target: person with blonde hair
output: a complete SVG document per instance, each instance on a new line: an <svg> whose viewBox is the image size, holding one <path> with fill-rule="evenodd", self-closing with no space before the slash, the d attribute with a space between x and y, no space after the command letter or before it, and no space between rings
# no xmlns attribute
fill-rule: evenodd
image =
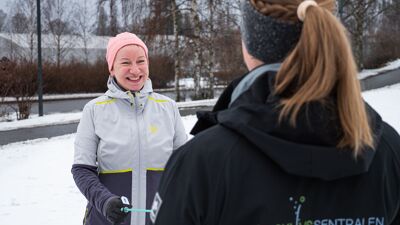
<svg viewBox="0 0 400 225"><path fill-rule="evenodd" d="M92 100L85 105L77 131L74 145L75 149L72 170L73 177L77 186L88 202L83 222L84 225L96 225L121 224L144 225L150 222L147 211L150 207L157 187L166 163L173 150L186 143L187 137L176 103L172 99L154 92L149 75L149 59L147 47L143 41L133 33L124 32L110 38L107 47L106 58L110 74L107 84L108 90L104 95Z"/></svg>
<svg viewBox="0 0 400 225"><path fill-rule="evenodd" d="M360 85L357 79L357 69L345 28L335 16L335 0L241 0L241 25L242 45L244 61L250 72L235 82L225 94L225 98L213 113L202 114L203 126L197 126L196 136L176 151L168 162L155 197L150 217L155 225L176 225L181 224L234 225L255 224L272 225L375 224L396 225L400 223L400 138L397 132L389 125L362 99Z"/></svg>

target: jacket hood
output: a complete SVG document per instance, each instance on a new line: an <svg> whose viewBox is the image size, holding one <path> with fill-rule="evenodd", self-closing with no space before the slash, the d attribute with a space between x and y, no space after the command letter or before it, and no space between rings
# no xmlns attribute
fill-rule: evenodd
<svg viewBox="0 0 400 225"><path fill-rule="evenodd" d="M109 76L107 83L108 91L104 94L107 96L112 97L110 98L125 99L130 99L129 92L130 94L130 91L126 91L124 90L120 87L112 76ZM146 96L153 92L152 85L152 83L150 79L147 79L143 87L140 91L134 92L141 95Z"/></svg>
<svg viewBox="0 0 400 225"><path fill-rule="evenodd" d="M229 108L218 113L218 123L238 133L250 142L258 149L274 161L285 171L290 174L312 178L318 178L326 180L332 180L355 175L367 172L375 154L375 150L371 148L365 148L361 155L355 158L351 149L338 149L336 146L341 136L341 130L338 126L339 122L335 111L334 100L323 105L319 103L310 103L301 109L298 115L295 128L286 121L278 122L279 114L277 108L280 98L272 94L274 79L276 72L269 71L258 77L251 86L232 102ZM366 105L374 135L376 147L380 139L382 131L382 119L370 106Z"/></svg>

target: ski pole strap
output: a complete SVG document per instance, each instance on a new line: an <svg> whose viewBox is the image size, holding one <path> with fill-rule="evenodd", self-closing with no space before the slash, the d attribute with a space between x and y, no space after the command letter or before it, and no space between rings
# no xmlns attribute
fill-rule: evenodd
<svg viewBox="0 0 400 225"><path fill-rule="evenodd" d="M141 212L148 213L152 212L152 210L144 209L140 209L132 208L124 207L120 209L122 210L121 211L125 212L123 213L134 212ZM125 196L121 196L121 199L124 204L128 204L129 206L130 202L129 204L129 199L126 197Z"/></svg>
<svg viewBox="0 0 400 225"><path fill-rule="evenodd" d="M139 209L133 208L123 207L125 208L121 208L121 212L122 211L126 213L131 212L141 212L148 213L152 212L152 210L144 209Z"/></svg>

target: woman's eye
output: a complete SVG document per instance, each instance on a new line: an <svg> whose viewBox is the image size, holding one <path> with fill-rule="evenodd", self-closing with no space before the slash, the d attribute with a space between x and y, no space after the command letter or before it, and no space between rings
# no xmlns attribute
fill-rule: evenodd
<svg viewBox="0 0 400 225"><path fill-rule="evenodd" d="M123 65L128 65L130 63L128 62L122 62Z"/></svg>
<svg viewBox="0 0 400 225"><path fill-rule="evenodd" d="M138 63L144 63L146 61L142 60L139 60Z"/></svg>

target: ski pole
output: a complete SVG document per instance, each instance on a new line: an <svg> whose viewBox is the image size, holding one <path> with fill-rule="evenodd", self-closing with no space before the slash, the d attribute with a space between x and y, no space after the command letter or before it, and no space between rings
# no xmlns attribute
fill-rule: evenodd
<svg viewBox="0 0 400 225"><path fill-rule="evenodd" d="M153 210L144 209L140 209L132 208L125 207L120 209L122 210L120 211L126 212L124 213L133 212L142 212L149 213Z"/></svg>

